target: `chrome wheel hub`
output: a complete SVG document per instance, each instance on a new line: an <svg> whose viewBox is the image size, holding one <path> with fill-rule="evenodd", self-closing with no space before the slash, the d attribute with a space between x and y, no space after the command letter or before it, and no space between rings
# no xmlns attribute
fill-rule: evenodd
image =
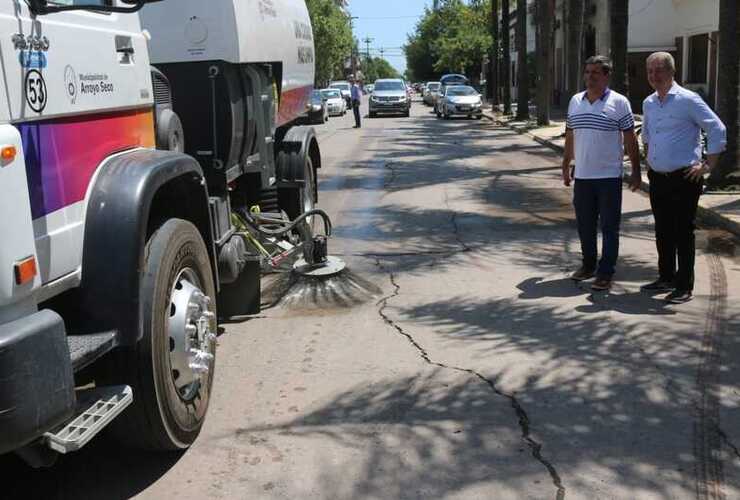
<svg viewBox="0 0 740 500"><path fill-rule="evenodd" d="M180 272L171 290L167 326L172 377L177 390L184 399L190 399L196 395L203 379L207 377L214 357L216 334L216 324L215 315L211 310L211 299L201 291L199 281L194 271L186 267Z"/></svg>

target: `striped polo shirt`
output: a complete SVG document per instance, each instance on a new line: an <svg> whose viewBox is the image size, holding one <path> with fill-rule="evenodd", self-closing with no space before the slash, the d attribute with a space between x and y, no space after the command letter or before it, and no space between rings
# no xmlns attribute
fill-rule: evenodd
<svg viewBox="0 0 740 500"><path fill-rule="evenodd" d="M617 92L607 89L602 96L593 103L589 102L586 91L574 95L569 104L566 127L574 132L575 164L575 179L594 179L622 177L623 167L624 149L622 132L634 128L634 120L630 104L627 98Z"/></svg>

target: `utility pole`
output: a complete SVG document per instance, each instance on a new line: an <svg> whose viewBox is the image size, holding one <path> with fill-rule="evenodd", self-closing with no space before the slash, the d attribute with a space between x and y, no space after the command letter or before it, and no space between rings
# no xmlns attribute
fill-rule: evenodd
<svg viewBox="0 0 740 500"><path fill-rule="evenodd" d="M362 42L366 44L366 57L368 61L370 58L370 42L371 44L374 40L373 38L367 37Z"/></svg>
<svg viewBox="0 0 740 500"><path fill-rule="evenodd" d="M384 59L384 53L385 51L383 47L381 45L380 52L381 59Z"/></svg>

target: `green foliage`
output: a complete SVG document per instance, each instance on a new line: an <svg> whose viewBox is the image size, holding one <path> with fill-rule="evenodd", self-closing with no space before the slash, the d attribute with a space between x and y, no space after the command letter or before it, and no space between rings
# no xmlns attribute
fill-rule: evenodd
<svg viewBox="0 0 740 500"><path fill-rule="evenodd" d="M347 17L334 0L305 0L307 5L313 29L315 52L316 83L320 86L332 79L343 77L343 66L345 61L349 56L355 43Z"/></svg>
<svg viewBox="0 0 740 500"><path fill-rule="evenodd" d="M370 57L369 61L367 58L363 59L363 65L362 69L364 76L364 80L365 84L374 82L375 80L383 78L400 78L398 71L385 59L378 57Z"/></svg>
<svg viewBox="0 0 740 500"><path fill-rule="evenodd" d="M441 74L453 72L465 74L473 79L478 76L483 59L489 51L492 44L490 18L490 0L470 0L466 3L462 0L443 0L438 10L427 9L417 25L414 33L409 36L405 47L408 70L413 81L423 81L437 79Z"/></svg>

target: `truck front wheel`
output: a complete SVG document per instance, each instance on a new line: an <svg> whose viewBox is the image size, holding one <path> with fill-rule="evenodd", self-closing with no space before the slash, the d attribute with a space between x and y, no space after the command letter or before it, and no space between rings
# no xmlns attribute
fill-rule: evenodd
<svg viewBox="0 0 740 500"><path fill-rule="evenodd" d="M144 267L141 279L141 305L143 337L135 347L117 354L116 364L111 373L133 387L134 403L114 423L113 432L127 444L154 450L182 450L190 446L199 434L208 408L214 374L217 325L215 306L215 287L208 254L200 233L192 223L179 219L169 219L152 234L146 246Z"/></svg>

